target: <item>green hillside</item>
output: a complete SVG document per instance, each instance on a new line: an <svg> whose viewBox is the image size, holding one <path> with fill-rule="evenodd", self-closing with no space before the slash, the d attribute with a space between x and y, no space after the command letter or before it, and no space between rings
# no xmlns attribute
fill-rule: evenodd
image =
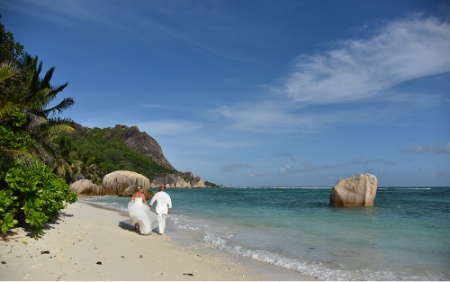
<svg viewBox="0 0 450 282"><path fill-rule="evenodd" d="M123 141L118 138L109 137L112 128L94 128L85 133L77 132L73 134L66 135L70 141L71 139L72 147L81 152L88 152L100 163L107 173L118 170L127 170L134 171L143 175L150 179L151 182L158 173L173 173L173 171L157 163L151 159L127 147L126 146Z"/></svg>

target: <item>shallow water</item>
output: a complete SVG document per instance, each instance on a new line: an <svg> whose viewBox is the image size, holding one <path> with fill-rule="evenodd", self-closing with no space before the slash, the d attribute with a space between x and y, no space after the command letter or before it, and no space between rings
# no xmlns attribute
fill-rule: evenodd
<svg viewBox="0 0 450 282"><path fill-rule="evenodd" d="M310 275L322 280L450 280L450 188L378 188L374 207L335 208L329 206L329 197L332 187L301 187L279 188L268 187L250 188L237 188L173 189L165 190L171 195L174 206L168 224L169 231L177 233L177 237L208 243L218 248L234 254L248 257L295 270L300 273ZM130 198L110 197L99 197L88 200L124 211Z"/></svg>

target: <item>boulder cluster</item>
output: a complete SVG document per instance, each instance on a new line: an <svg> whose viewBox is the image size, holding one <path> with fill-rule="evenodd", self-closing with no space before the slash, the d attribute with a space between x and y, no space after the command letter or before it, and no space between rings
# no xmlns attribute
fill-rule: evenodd
<svg viewBox="0 0 450 282"><path fill-rule="evenodd" d="M115 171L104 176L102 184L98 185L87 179L82 179L75 182L70 185L71 189L79 195L98 196L110 195L113 196L130 196L137 191L137 186L142 186L145 192L146 198L151 198L154 194L148 189L162 186L169 188L204 188L205 186L204 181L199 177L195 177L190 173L184 178L177 174L158 175L151 183L148 178L138 173L130 171Z"/></svg>

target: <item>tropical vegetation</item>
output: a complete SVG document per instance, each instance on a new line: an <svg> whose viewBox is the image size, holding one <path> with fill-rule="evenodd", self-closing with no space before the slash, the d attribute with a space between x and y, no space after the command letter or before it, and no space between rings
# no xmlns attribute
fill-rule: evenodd
<svg viewBox="0 0 450 282"><path fill-rule="evenodd" d="M59 158L59 148L56 141L60 133L73 131L72 121L55 116L75 104L72 98L65 98L54 106L49 107L56 97L68 85L53 86L50 82L55 68L51 68L41 79L42 63L38 62L38 57L32 57L23 51L23 46L16 42L12 33L5 31L4 26L0 22L0 176L0 223L1 233L5 233L16 225L23 226L28 223L36 238L42 234L45 223L55 218L66 205L76 201L77 195L73 193L64 179L54 173L54 169Z"/></svg>

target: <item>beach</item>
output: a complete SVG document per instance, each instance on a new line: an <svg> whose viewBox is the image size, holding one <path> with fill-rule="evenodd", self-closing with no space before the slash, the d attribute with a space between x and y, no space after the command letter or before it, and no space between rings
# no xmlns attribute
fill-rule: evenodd
<svg viewBox="0 0 450 282"><path fill-rule="evenodd" d="M97 207L86 203L76 202L63 210L55 223L46 224L45 235L37 240L31 237L21 228L13 229L14 234L5 240L0 240L0 280L45 280L49 281L62 280L116 280L187 281L191 280L196 281L215 280L219 281L292 280L315 280L310 276L300 274L292 270L223 252L206 244L185 244L170 238L170 233L162 236L155 233L148 236L143 236L136 233L126 214L120 212Z"/></svg>

